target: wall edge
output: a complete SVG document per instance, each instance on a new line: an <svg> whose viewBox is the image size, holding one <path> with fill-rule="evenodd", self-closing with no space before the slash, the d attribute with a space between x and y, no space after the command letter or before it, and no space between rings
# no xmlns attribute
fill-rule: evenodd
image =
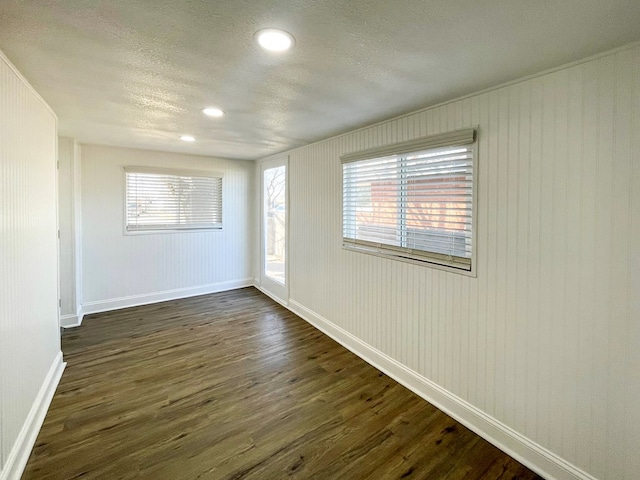
<svg viewBox="0 0 640 480"><path fill-rule="evenodd" d="M50 405L65 368L66 364L63 359L61 350L55 357L28 415L8 457L3 469L0 473L0 480L19 480L27 464L30 455L44 421Z"/></svg>
<svg viewBox="0 0 640 480"><path fill-rule="evenodd" d="M57 116L52 108L35 89L25 77L20 72L17 68L9 59L1 49L0 51L0 61L4 62L20 80L30 91L38 100L53 116L56 121L56 128L57 126Z"/></svg>

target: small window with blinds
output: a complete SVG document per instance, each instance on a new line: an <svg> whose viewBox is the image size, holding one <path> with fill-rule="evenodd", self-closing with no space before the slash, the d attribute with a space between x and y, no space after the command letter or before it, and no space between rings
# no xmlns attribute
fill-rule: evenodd
<svg viewBox="0 0 640 480"><path fill-rule="evenodd" d="M343 245L347 248L388 256L446 266L465 271L471 271L474 246L474 155L475 129L468 129L369 150L343 156Z"/></svg>
<svg viewBox="0 0 640 480"><path fill-rule="evenodd" d="M222 228L222 177L209 172L181 171L139 167L125 167L126 196L126 232L195 230Z"/></svg>

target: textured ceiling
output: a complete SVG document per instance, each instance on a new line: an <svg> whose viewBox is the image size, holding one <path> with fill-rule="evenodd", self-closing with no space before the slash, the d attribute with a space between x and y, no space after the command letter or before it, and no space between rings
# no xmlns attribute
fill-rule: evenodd
<svg viewBox="0 0 640 480"><path fill-rule="evenodd" d="M640 39L640 0L460 0L456 1L414 0L180 0L0 0L0 48L58 113L60 134L77 138L82 142L184 152L232 158L254 159L275 153L619 46ZM296 38L296 47L286 54L274 55L261 51L252 38L255 32L266 27L284 28ZM228 113L221 120L202 116L201 107L218 105ZM193 134L198 140L192 144L179 141L180 134Z"/></svg>

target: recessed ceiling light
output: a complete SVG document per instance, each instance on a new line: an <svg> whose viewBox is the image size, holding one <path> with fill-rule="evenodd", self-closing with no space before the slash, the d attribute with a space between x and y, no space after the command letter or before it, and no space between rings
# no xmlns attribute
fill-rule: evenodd
<svg viewBox="0 0 640 480"><path fill-rule="evenodd" d="M191 142L195 141L195 139L193 136L189 135L182 135L180 138L182 141Z"/></svg>
<svg viewBox="0 0 640 480"><path fill-rule="evenodd" d="M266 50L274 52L282 52L287 50L293 46L294 42L293 36L283 30L273 29L264 29L259 31L255 35L255 37L260 46Z"/></svg>
<svg viewBox="0 0 640 480"><path fill-rule="evenodd" d="M202 112L206 115L212 117L221 117L226 113L220 109L216 107L207 107L202 110Z"/></svg>

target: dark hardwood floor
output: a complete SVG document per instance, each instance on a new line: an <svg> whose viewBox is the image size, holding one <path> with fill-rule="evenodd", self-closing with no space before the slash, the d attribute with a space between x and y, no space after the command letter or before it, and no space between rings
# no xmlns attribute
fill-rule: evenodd
<svg viewBox="0 0 640 480"><path fill-rule="evenodd" d="M538 479L535 474L253 288L239 290L88 316L81 327L63 333L63 351L68 364L28 463L23 479L278 479L291 477L301 479Z"/></svg>

